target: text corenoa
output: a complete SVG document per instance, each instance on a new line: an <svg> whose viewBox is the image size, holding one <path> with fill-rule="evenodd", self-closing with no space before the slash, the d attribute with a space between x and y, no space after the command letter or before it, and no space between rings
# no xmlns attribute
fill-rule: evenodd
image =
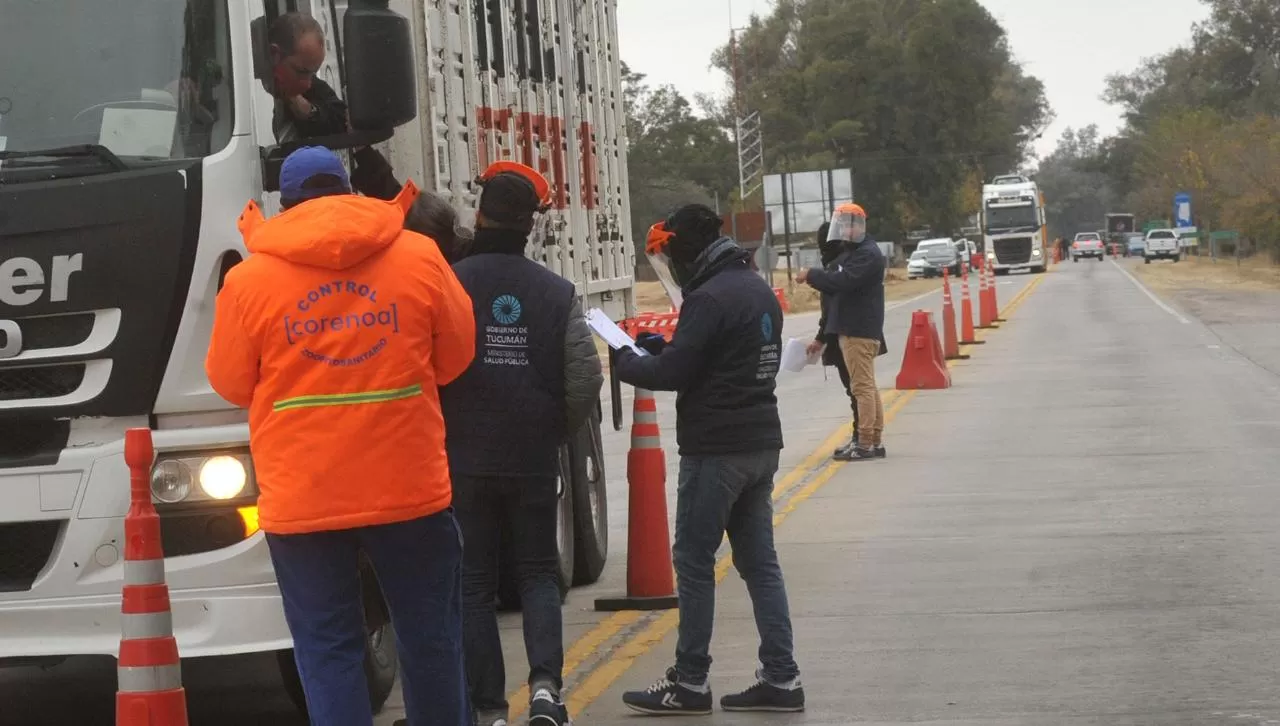
<svg viewBox="0 0 1280 726"><path fill-rule="evenodd" d="M398 309L396 304L392 303L388 307L360 312L350 312L302 318L284 317L284 324L287 341L292 345L307 337L336 333L349 332L365 329L389 329L392 334L399 333Z"/></svg>

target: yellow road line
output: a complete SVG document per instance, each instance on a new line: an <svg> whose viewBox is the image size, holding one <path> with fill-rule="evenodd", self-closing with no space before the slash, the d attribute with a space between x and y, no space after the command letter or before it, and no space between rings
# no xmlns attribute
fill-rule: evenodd
<svg viewBox="0 0 1280 726"><path fill-rule="evenodd" d="M636 661L664 639L678 624L678 610L671 610L663 614L620 649L573 690L566 702L571 717L576 717L614 684ZM774 523L775 527L794 511L796 507L828 482L833 475L849 462L831 462L815 479L800 489L784 507L775 514ZM885 412L885 424L889 423L897 414L915 395L917 391L905 391L895 397L893 403ZM727 574L732 564L732 553L722 557L715 566L715 580L718 585Z"/></svg>

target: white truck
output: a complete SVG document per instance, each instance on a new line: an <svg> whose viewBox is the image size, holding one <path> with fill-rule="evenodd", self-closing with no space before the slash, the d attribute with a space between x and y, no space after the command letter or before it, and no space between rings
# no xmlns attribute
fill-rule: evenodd
<svg viewBox="0 0 1280 726"><path fill-rule="evenodd" d="M1150 264L1153 259L1171 259L1176 263L1180 261L1182 250L1180 239L1176 231L1172 229L1151 229L1146 234L1143 246L1144 264Z"/></svg>
<svg viewBox="0 0 1280 726"><path fill-rule="evenodd" d="M982 230L984 255L996 274L1006 274L1014 270L1030 270L1039 274L1047 271L1049 254L1044 199L1043 193L1035 182L1018 173L994 177L992 183L983 186L980 226Z"/></svg>
<svg viewBox="0 0 1280 726"><path fill-rule="evenodd" d="M575 283L585 302L621 319L634 313L625 131L614 1L522 0L328 0L126 0L110 3L48 0L5 4L0 36L0 68L19 69L0 80L0 528L0 665L48 664L76 655L115 655L119 643L124 515L130 498L122 435L128 427L150 426L158 451L152 491L160 514L176 636L184 658L276 651L292 696L301 700L279 595L257 513L246 416L213 393L203 371L217 290L227 270L247 255L235 224L248 199L278 212L278 162L290 148L277 146L272 120L275 103L260 79L269 78L264 29L281 12L311 13L326 29L329 56L318 74L349 101L354 132L326 144L345 149L377 142L399 178L444 195L470 220L478 189L472 182L490 162L509 158L541 169L554 185L554 201L536 258ZM608 549L600 416L564 446L560 540L563 584L592 582L600 575ZM366 667L376 708L386 699L397 669L394 642L376 584L366 571L369 651Z"/></svg>

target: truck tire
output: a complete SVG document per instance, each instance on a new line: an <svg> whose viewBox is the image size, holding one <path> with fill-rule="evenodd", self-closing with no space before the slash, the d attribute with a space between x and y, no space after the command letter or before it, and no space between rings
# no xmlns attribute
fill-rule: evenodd
<svg viewBox="0 0 1280 726"><path fill-rule="evenodd" d="M1151 258L1146 256L1144 256L1144 264L1148 264L1148 266L1151 262Z"/></svg>
<svg viewBox="0 0 1280 726"><path fill-rule="evenodd" d="M365 620L367 637L365 658L363 666L369 690L371 711L375 714L380 712L394 689L398 671L398 655L394 630L372 567L364 560L361 567L361 579L364 601ZM292 650L277 651L277 663L285 691L304 718L308 716L305 695Z"/></svg>
<svg viewBox="0 0 1280 726"><path fill-rule="evenodd" d="M601 426L601 410L598 406L586 426L571 438L569 448L572 469L574 529L574 561L572 583L575 587L596 583L603 572L608 554L608 521L607 476L604 468Z"/></svg>
<svg viewBox="0 0 1280 726"><path fill-rule="evenodd" d="M556 530L558 557L558 581L562 604L571 586L574 572L573 495L563 485L571 480L568 446L562 446L560 454L560 474L556 482L560 493ZM501 611L517 611L522 608L512 543L506 538L505 531L500 546L497 607Z"/></svg>
<svg viewBox="0 0 1280 726"><path fill-rule="evenodd" d="M1181 259L1181 255L1179 254L1175 254L1172 258L1174 263L1178 263Z"/></svg>

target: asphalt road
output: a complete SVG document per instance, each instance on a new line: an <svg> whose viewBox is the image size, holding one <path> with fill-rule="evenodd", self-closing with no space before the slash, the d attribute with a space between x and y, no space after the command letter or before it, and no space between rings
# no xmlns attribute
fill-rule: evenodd
<svg viewBox="0 0 1280 726"><path fill-rule="evenodd" d="M620 649L625 649L642 623L619 623L592 608L596 597L621 593L625 588L627 522L625 464L629 435L631 396L627 391L623 431L605 431L606 472L609 480L610 554L608 567L598 584L573 590L565 607L566 639L570 646L569 690L582 685L584 693L598 687L600 666L608 664ZM74 659L49 670L30 668L0 670L0 726L42 726L46 725L109 726L113 723L114 662L109 659ZM282 690L272 654L183 661L191 726L301 726L306 722L298 717ZM833 371L811 366L799 374L781 373L778 390L787 448L783 453L779 481L800 481L816 450L824 454L848 432L849 404ZM912 309L929 309L941 315L941 294L937 291L910 301L890 303L885 327L890 352L878 360L877 375L881 388L891 388L901 360ZM524 679L525 666L518 613L502 616L504 648L507 660L509 690L515 691ZM673 395L659 394L663 442L667 452L669 512L673 512L676 465ZM784 324L783 336L810 339L816 330L817 314L789 315ZM1018 294L1034 277L1023 275L998 279L1002 305ZM893 452L910 450L912 436L896 431L892 424L887 442ZM376 721L384 726L403 715L397 693ZM610 696L599 699L606 713L615 700ZM657 672L643 671L644 679ZM663 643L664 657L671 650Z"/></svg>
<svg viewBox="0 0 1280 726"><path fill-rule="evenodd" d="M807 713L768 718L780 724L1231 724L1279 723L1280 577L1273 566L1280 549L1280 497L1275 486L1280 454L1280 380L1233 349L1202 323L1149 297L1114 264L1059 265L954 373L952 389L916 393L898 408L888 435L891 459L840 467L778 526L778 542L795 618L798 655L808 696ZM712 684L718 696L751 682L756 638L744 587L731 575L721 587ZM619 700L621 690L645 686L669 664L674 643L669 635L633 659L633 666L583 711L582 724L634 724ZM719 713L696 723L739 724L766 721Z"/></svg>

